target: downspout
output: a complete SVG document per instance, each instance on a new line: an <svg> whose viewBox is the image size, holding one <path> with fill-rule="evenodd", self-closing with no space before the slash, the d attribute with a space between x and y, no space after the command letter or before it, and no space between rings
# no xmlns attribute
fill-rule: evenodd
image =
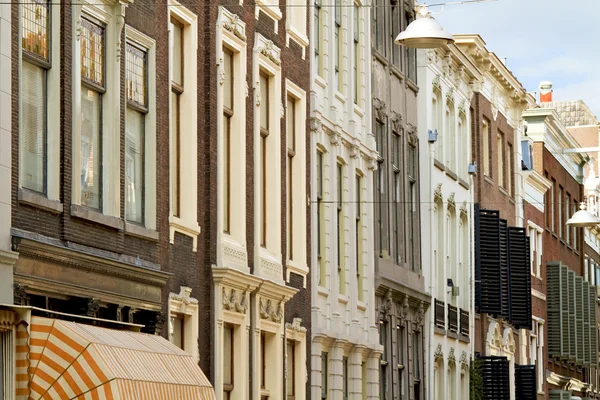
<svg viewBox="0 0 600 400"><path fill-rule="evenodd" d="M250 294L250 334L248 339L249 369L248 377L249 381L249 395L248 399L253 400L254 396L253 376L254 368L254 336L256 325L256 302L258 289L260 288L260 284L259 286L254 292Z"/></svg>

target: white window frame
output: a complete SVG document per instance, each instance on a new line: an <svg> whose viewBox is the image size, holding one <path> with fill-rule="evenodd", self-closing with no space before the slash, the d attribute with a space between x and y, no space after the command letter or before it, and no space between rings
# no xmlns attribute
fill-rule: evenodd
<svg viewBox="0 0 600 400"><path fill-rule="evenodd" d="M217 84L217 109L220 116L223 111L224 95L224 81L225 77L223 48L226 47L233 53L232 68L235 78L233 84L234 109L230 124L231 137L236 139L230 141L231 155L230 165L231 169L230 178L231 191L230 196L230 224L229 233L224 233L225 215L226 210L222 201L218 202L218 208L217 229L218 233L217 244L217 265L236 268L249 274L246 243L246 103L248 95L246 83L247 77L247 46L245 32L245 24L240 18L223 7L219 7L216 36L216 51L220 78ZM225 150L223 140L219 140L217 146L218 161L217 176L217 189L218 197L222 196L224 189L224 154ZM222 138L224 134L223 118L217 118L217 124L218 138Z"/></svg>
<svg viewBox="0 0 600 400"><path fill-rule="evenodd" d="M256 166L254 176L254 189L255 241L255 264L259 276L282 283L284 278L283 273L281 247L281 176L281 120L283 116L281 70L281 50L262 35L257 33L255 39L253 63L254 113L254 148L254 158ZM260 110L261 105L264 106L265 102L261 101L260 78L261 70L269 76L269 120L268 161L266 185L267 199L267 207L266 224L269 228L267 232L265 247L260 245L262 232L262 194L259 189L262 179L261 172L257 164L261 162L261 155Z"/></svg>
<svg viewBox="0 0 600 400"><path fill-rule="evenodd" d="M85 218L90 215L103 215L120 219L120 185L121 181L120 168L120 141L121 102L121 42L120 38L124 25L124 18L126 2L109 1L91 2L87 0L83 0L78 4L73 6L73 20L72 33L73 37L72 78L72 105L73 109L72 156L72 194L71 198L72 208L72 214ZM81 203L81 181L80 177L81 151L81 99L82 86L81 81L81 52L80 27L83 13L105 24L105 36L104 40L105 50L105 74L104 78L106 91L102 96L102 168L102 185L101 189L102 201L101 210L88 210L84 213L79 212Z"/></svg>
<svg viewBox="0 0 600 400"><path fill-rule="evenodd" d="M293 172L296 178L292 180L294 197L286 200L292 202L293 233L291 246L293 246L294 259L290 261L288 256L286 274L286 281L290 282L290 273L293 272L304 277L304 287L306 287L306 277L309 271L307 264L306 244L307 216L306 204L303 200L307 197L306 182L306 114L307 110L306 99L306 92L297 85L288 79L286 79L286 100L288 96L295 100L294 128L296 133L295 150L295 155L292 160ZM286 157L286 163L290 158Z"/></svg>
<svg viewBox="0 0 600 400"><path fill-rule="evenodd" d="M313 11L312 8L306 7L306 0L288 0L286 20L286 46L289 47L291 39L299 45L302 49L302 59L305 59L306 49L309 45L309 39L307 35L307 10Z"/></svg>
<svg viewBox="0 0 600 400"><path fill-rule="evenodd" d="M47 104L46 129L47 133L46 152L46 195L29 191L24 193L21 189L19 196L21 200L40 204L59 212L63 212L63 207L60 201L60 138L61 134L60 125L60 101L48 101L50 94L55 94L58 99L60 95L60 72L61 68L60 37L61 29L59 0L51 0L49 5L51 9L50 16L50 58L53 65L47 71L46 75L47 83ZM23 187L23 153L21 143L19 153L19 189ZM19 71L22 72L22 33L18 37L18 49ZM18 6L18 13L18 31L22 32L22 6ZM22 118L21 105L21 99L19 99L19 134L21 135ZM21 86L22 78L19 78L19 95L23 93ZM22 140L20 135L20 143Z"/></svg>
<svg viewBox="0 0 600 400"><path fill-rule="evenodd" d="M544 353L544 320L533 315L533 324L535 324L537 328L536 332L537 332L536 339L537 344L536 355L536 364L537 384L537 394L544 394L543 387L544 380L545 375L545 371L543 359ZM531 349L530 352L531 355Z"/></svg>
<svg viewBox="0 0 600 400"><path fill-rule="evenodd" d="M541 251L543 248L543 235L544 229L532 222L528 220L528 224L530 247L530 258L533 262L533 265L531 269L531 274L536 277L541 279L542 252ZM534 260L534 251L538 252Z"/></svg>
<svg viewBox="0 0 600 400"><path fill-rule="evenodd" d="M180 104L179 113L187 117L180 119L180 162L181 180L179 188L180 194L180 204L179 217L174 216L171 205L169 215L169 227L170 243L174 243L175 231L193 238L193 251L197 250L197 238L200 232L197 215L197 173L198 169L197 154L197 68L198 30L197 15L193 13L175 0L168 0L169 19L173 17L183 24L183 53L189 56L184 57L183 70L183 79L185 90L180 96ZM176 160L170 159L170 171L174 171ZM169 103L170 113L173 108ZM168 68L172 72L172 64ZM172 59L169 55L169 64ZM171 113L168 119L171 120Z"/></svg>
<svg viewBox="0 0 600 400"><path fill-rule="evenodd" d="M157 161L156 154L156 44L155 40L128 25L125 28L126 40L143 47L146 51L147 84L147 112L144 117L144 220L144 227L149 230L156 231L156 165ZM141 233L137 224L125 221L125 230L134 234Z"/></svg>
<svg viewBox="0 0 600 400"><path fill-rule="evenodd" d="M255 17L258 21L261 12L262 12L269 17L274 21L274 33L278 34L278 22L282 19L283 15L278 5L276 5L280 2L275 2L271 0L255 0ZM240 5L242 1L240 0Z"/></svg>
<svg viewBox="0 0 600 400"><path fill-rule="evenodd" d="M179 293L169 293L169 312L168 316L169 332L169 340L172 341L171 334L172 327L171 320L172 315L177 314L183 316L183 323L184 337L183 350L192 356L199 363L198 337L199 335L199 319L198 300L190 296L192 289L188 287L182 286Z"/></svg>
<svg viewBox="0 0 600 400"><path fill-rule="evenodd" d="M307 376L308 372L306 368L307 364L306 355L306 329L300 325L302 321L295 318L293 323L286 323L286 339L295 342L294 348L295 374L295 400L303 400L307 397L305 381L305 377ZM286 351L286 357L288 357L287 352L287 342L285 347Z"/></svg>

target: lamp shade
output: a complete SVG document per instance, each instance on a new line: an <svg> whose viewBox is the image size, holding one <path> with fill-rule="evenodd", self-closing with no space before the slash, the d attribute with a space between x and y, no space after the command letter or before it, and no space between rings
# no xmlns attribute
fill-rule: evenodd
<svg viewBox="0 0 600 400"><path fill-rule="evenodd" d="M600 219L588 211L587 211L584 203L581 203L580 210L573 214L571 218L567 220L566 224L570 226L577 227L593 227L600 224Z"/></svg>
<svg viewBox="0 0 600 400"><path fill-rule="evenodd" d="M446 31L436 20L427 15L427 16L417 19L410 23L407 28L396 37L395 42L396 44L403 45L410 48L417 48L430 49L442 47L454 41L451 34Z"/></svg>

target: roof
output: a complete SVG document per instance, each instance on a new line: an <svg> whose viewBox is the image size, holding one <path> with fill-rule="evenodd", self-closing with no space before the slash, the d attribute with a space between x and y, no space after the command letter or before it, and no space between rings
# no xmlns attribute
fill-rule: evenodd
<svg viewBox="0 0 600 400"><path fill-rule="evenodd" d="M595 125L599 123L598 119L583 101L584 100L574 100L572 101L566 101L544 102L539 104L543 108L552 108L556 110L562 121L567 127L571 127Z"/></svg>

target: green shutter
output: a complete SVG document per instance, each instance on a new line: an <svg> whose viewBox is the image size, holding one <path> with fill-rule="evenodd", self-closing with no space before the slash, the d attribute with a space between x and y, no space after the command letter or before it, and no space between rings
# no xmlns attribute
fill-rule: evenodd
<svg viewBox="0 0 600 400"><path fill-rule="evenodd" d="M583 308L583 277L577 275L575 278L574 294L575 298L575 327L576 339L575 343L576 349L576 365L583 365L584 361L584 333L584 321L583 317L584 313Z"/></svg>
<svg viewBox="0 0 600 400"><path fill-rule="evenodd" d="M598 363L598 351L596 329L596 314L597 294L595 286L591 286L589 292L590 321L589 323L590 341L590 361L592 366L596 367Z"/></svg>
<svg viewBox="0 0 600 400"><path fill-rule="evenodd" d="M591 360L590 356L591 354L590 331L590 313L589 294L590 290L588 282L584 282L583 285L582 299L583 309L583 351L584 365L589 368Z"/></svg>
<svg viewBox="0 0 600 400"><path fill-rule="evenodd" d="M569 361L575 364L577 357L577 336L576 313L575 290L575 278L576 276L574 271L568 269L568 291L567 298L569 311L568 312L568 327L569 333L568 337L569 343Z"/></svg>
<svg viewBox="0 0 600 400"><path fill-rule="evenodd" d="M571 398L571 392L569 391L555 390L550 390L549 395L549 400L570 400Z"/></svg>
<svg viewBox="0 0 600 400"><path fill-rule="evenodd" d="M563 359L568 359L570 356L570 342L569 338L570 334L569 324L570 320L569 315L569 301L568 297L569 293L568 276L568 267L562 264L560 268L561 282L561 294L560 303L562 319L561 320L561 340L564 342L562 346L563 351L560 356Z"/></svg>
<svg viewBox="0 0 600 400"><path fill-rule="evenodd" d="M548 352L550 358L560 358L565 352L565 343L562 332L562 321L563 315L561 307L562 286L561 284L562 280L561 267L560 263L556 262L549 262L546 269L547 285L547 314L548 322L547 326L548 332Z"/></svg>

